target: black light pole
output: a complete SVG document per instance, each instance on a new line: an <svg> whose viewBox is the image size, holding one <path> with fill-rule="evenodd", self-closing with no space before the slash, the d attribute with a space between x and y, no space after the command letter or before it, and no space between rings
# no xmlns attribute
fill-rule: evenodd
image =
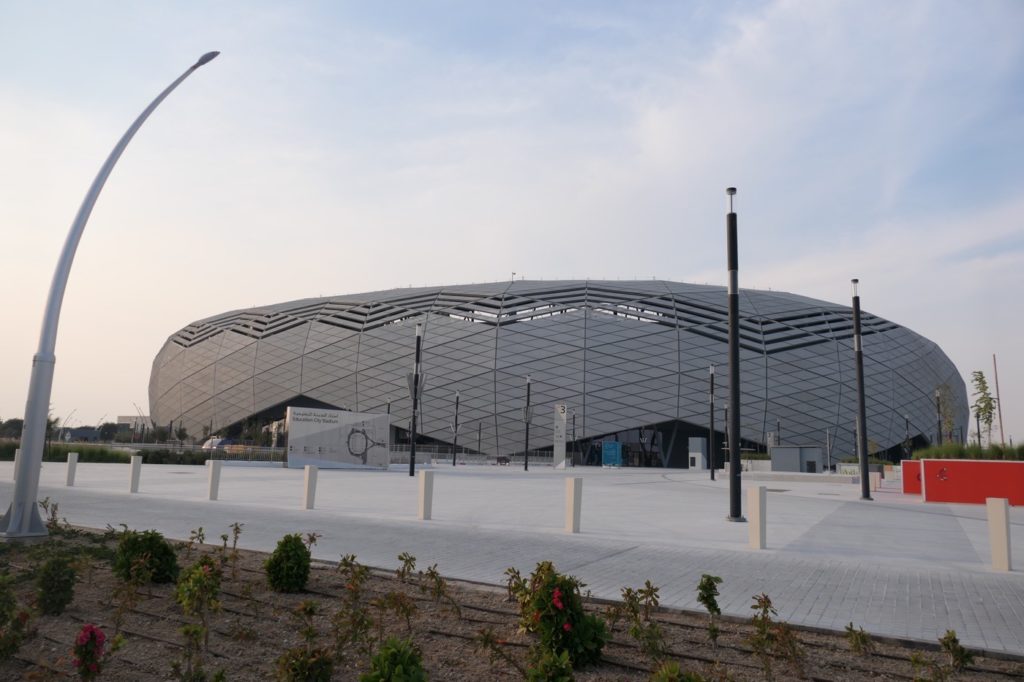
<svg viewBox="0 0 1024 682"><path fill-rule="evenodd" d="M532 413L530 402L531 392L531 383L529 375L526 376L526 403L523 414L524 419L525 431L524 458L524 471L528 471L529 447L529 430Z"/></svg>
<svg viewBox="0 0 1024 682"><path fill-rule="evenodd" d="M730 508L728 520L735 522L746 522L741 512L740 423L739 331L737 217L733 209L733 197L737 191L733 186L725 190L729 198L729 211L727 215L727 253L729 277L728 288L728 344L729 366L729 415L728 419L729 431L730 475Z"/></svg>
<svg viewBox="0 0 1024 682"><path fill-rule="evenodd" d="M709 426L708 449L708 458L710 466L710 480L715 481L715 454L714 433L715 419L714 415L715 405L715 365L711 364L709 370Z"/></svg>
<svg viewBox="0 0 1024 682"><path fill-rule="evenodd" d="M936 389L934 396L935 398L937 425L937 445L941 446L943 441L942 436L942 424L941 401L941 394L939 389Z"/></svg>
<svg viewBox="0 0 1024 682"><path fill-rule="evenodd" d="M422 330L422 324L417 324L415 328L415 350L414 369L410 386L412 397L411 437L410 448L410 460L409 477L415 476L416 439L417 419L419 404L421 362Z"/></svg>
<svg viewBox="0 0 1024 682"><path fill-rule="evenodd" d="M482 452L481 447L482 449L482 420L478 424L478 443L477 452L480 453Z"/></svg>
<svg viewBox="0 0 1024 682"><path fill-rule="evenodd" d="M858 411L857 428L857 445L861 483L861 500L871 500L868 476L868 465L866 415L861 324L860 299L858 293L858 279L852 279L853 295L852 303L853 307L854 340L857 386L857 407Z"/></svg>
<svg viewBox="0 0 1024 682"><path fill-rule="evenodd" d="M453 452L452 463L453 467L456 466L456 457L458 437L459 427L459 406L460 396L458 391L456 391L455 402L455 411L454 420L452 428L453 434Z"/></svg>
<svg viewBox="0 0 1024 682"><path fill-rule="evenodd" d="M976 411L975 415L976 419L976 427L977 431L978 447L981 448L982 446L981 434L980 423L980 414Z"/></svg>

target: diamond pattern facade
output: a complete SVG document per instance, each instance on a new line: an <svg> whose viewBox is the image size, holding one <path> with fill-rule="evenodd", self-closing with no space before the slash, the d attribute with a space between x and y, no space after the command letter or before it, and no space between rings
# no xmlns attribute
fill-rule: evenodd
<svg viewBox="0 0 1024 682"><path fill-rule="evenodd" d="M577 417L577 440L673 423L695 436L708 425L708 365L718 365L718 409L726 403L727 349L727 296L724 288L662 281L518 282L397 290L298 301L232 312L195 322L172 335L154 360L149 390L151 414L157 424L184 425L192 435L219 430L258 414L280 413L291 400L307 399L342 409L384 413L390 404L393 425L405 428L412 412L405 375L412 369L415 324L424 324L423 367L426 377L420 433L449 443L455 391L460 391L461 443L490 455L506 455L523 450L525 376L533 381L531 447L551 446L553 404L565 402ZM853 453L856 397L850 308L781 292L741 290L741 436L751 444L763 444L780 425L786 444L823 445L827 431L837 453ZM940 390L959 433L967 429L968 407L965 385L953 364L935 344L898 324L864 313L863 328L869 441L884 450L904 441L908 419L911 436L933 441L936 433L935 391Z"/></svg>

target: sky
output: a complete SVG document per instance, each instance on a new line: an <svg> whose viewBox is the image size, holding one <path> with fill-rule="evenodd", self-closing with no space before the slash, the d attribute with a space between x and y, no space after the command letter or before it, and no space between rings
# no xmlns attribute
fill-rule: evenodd
<svg viewBox="0 0 1024 682"><path fill-rule="evenodd" d="M46 297L61 246L90 183L123 131L164 87L209 49L223 52L170 95L135 137L106 184L77 251L60 322L51 412L73 426L148 410L147 388L153 359L169 335L190 322L230 310L303 298L418 286L528 279L659 279L725 285L725 187L738 187L740 286L787 291L849 305L851 278L858 277L863 308L936 341L968 382L974 369L992 379L993 354L997 355L1005 436L1024 443L1024 307L1024 3L1008 1L550 2L253 2L0 2L0 290L3 296L0 418L22 417Z"/></svg>

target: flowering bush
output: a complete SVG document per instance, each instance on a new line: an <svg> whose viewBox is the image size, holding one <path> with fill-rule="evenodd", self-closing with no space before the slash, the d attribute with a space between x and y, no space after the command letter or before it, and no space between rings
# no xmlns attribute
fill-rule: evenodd
<svg viewBox="0 0 1024 682"><path fill-rule="evenodd" d="M520 606L520 626L525 631L538 634L540 641L540 657L546 652L554 653L556 659L566 652L573 668L595 663L600 660L603 647L607 639L607 629L603 619L584 611L580 590L583 585L576 577L558 574L551 562L540 562L528 580L517 586L517 596Z"/></svg>
<svg viewBox="0 0 1024 682"><path fill-rule="evenodd" d="M101 629L90 623L83 625L75 641L72 664L81 680L92 680L99 676L106 661L120 647L121 637L114 637L108 650L106 634Z"/></svg>

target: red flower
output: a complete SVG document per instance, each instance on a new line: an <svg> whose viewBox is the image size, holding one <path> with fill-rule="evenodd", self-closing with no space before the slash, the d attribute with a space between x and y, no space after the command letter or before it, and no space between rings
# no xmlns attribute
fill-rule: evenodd
<svg viewBox="0 0 1024 682"><path fill-rule="evenodd" d="M561 599L562 593L559 587L555 587L552 594L552 603L558 610L562 610L565 607Z"/></svg>
<svg viewBox="0 0 1024 682"><path fill-rule="evenodd" d="M566 632L572 631L572 627L570 623L567 622L563 624L563 630Z"/></svg>

